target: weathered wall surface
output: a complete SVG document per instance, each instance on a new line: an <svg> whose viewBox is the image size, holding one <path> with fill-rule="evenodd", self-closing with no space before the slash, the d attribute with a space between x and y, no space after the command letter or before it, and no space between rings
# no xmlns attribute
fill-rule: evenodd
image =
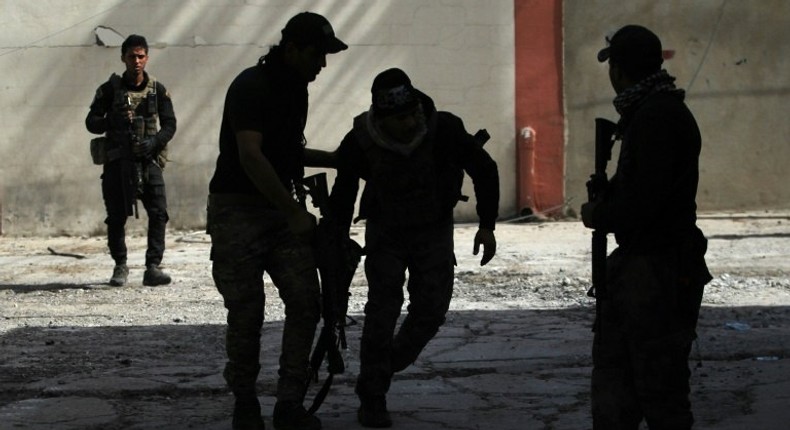
<svg viewBox="0 0 790 430"><path fill-rule="evenodd" d="M99 47L93 30L104 25L123 35L143 33L152 45L148 70L166 84L173 96L179 124L166 174L172 228L199 228L204 224L207 187L217 153L217 137L225 90L233 77L279 41L279 31L290 16L306 9L325 14L351 49L328 58L328 66L310 87L311 105L306 133L310 147L333 149L351 125L351 119L369 105L369 85L378 71L398 65L411 74L414 84L435 98L438 106L463 117L470 132L486 127L493 137L487 148L499 163L502 186L500 212L504 217L515 216L514 0L323 0L319 2L302 0L37 0L0 0L0 24L4 30L0 48L0 69L4 79L0 91L0 214L4 234L92 234L104 232L104 210L100 195L99 167L91 165L84 119L96 87L113 72L123 71L119 46ZM566 112L565 194L569 210L576 211L586 198L584 184L593 167L592 126L595 116L616 118L605 67L594 60L605 35L630 22L651 27L675 54L665 67L678 78L678 86L689 89L688 102L697 117L704 136L699 201L701 210L731 210L790 207L788 156L790 77L790 3L782 0L737 1L729 0L667 1L564 0L564 100ZM458 219L474 219L474 201L457 207ZM130 220L129 229L144 230L144 220ZM473 194L467 180L465 194Z"/></svg>
<svg viewBox="0 0 790 430"><path fill-rule="evenodd" d="M513 105L513 0L397 1L338 0L306 1L278 0L129 0L125 1L93 0L1 0L0 7L3 36L0 48L0 67L4 81L0 91L0 199L4 234L103 234L104 209L100 194L100 167L91 165L84 119L96 88L112 73L123 71L118 44L108 48L97 45L93 29L104 25L125 36L134 32L146 36L151 46L148 70L167 86L173 96L179 129L169 148L172 162L165 171L172 228L200 228L205 222L206 187L213 172L222 105L227 87L237 73L254 62L281 38L279 32L289 17L305 9L324 14L351 49L328 57L328 66L310 87L311 103L306 134L310 148L333 149L351 126L352 117L369 107L369 87L375 75L387 67L400 66L409 73L415 85L433 97L438 107L461 116L470 132L486 127L493 137L487 147L500 164L503 188L502 214L514 214ZM458 219L474 218L474 201L457 207ZM144 218L129 222L129 229L144 229ZM464 193L473 194L469 183Z"/></svg>
<svg viewBox="0 0 790 430"><path fill-rule="evenodd" d="M674 50L674 58L665 62L665 68L677 78L676 84L688 91L687 102L695 114L703 135L698 205L701 210L731 210L779 208L790 208L790 170L787 165L790 158L790 122L787 114L790 103L790 2L779 0L742 1L710 0L687 1L683 0L650 1L566 0L564 4L566 128L566 194L571 200L570 205L576 212L586 197L585 182L593 169L594 117L618 118L611 103L614 94L608 80L606 65L597 63L595 55L603 45L604 36L626 24L640 24L652 29L662 39L664 50Z"/></svg>

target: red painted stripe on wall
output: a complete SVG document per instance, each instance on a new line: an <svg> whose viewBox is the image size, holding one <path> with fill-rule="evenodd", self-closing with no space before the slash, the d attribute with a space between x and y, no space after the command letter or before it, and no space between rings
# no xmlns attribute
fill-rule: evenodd
<svg viewBox="0 0 790 430"><path fill-rule="evenodd" d="M514 0L515 26L515 96L517 167L517 205L522 214L533 212L548 215L562 214L564 195L564 120L562 84L562 0Z"/></svg>

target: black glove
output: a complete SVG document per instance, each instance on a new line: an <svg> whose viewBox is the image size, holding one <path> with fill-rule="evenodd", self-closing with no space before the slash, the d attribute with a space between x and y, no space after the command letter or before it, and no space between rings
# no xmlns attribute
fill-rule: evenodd
<svg viewBox="0 0 790 430"><path fill-rule="evenodd" d="M108 128L120 129L121 130L128 128L131 123L129 116L128 111L124 110L116 110L107 115L108 124Z"/></svg>
<svg viewBox="0 0 790 430"><path fill-rule="evenodd" d="M151 158L156 148L156 143L155 138L149 137L144 139L133 145L132 150L135 156L139 158Z"/></svg>

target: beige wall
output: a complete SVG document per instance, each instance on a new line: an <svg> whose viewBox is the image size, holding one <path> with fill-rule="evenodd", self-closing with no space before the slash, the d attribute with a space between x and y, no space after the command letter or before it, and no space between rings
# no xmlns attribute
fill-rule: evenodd
<svg viewBox="0 0 790 430"><path fill-rule="evenodd" d="M503 184L502 214L514 212L513 115L513 1L333 0L309 1L277 0L129 0L124 2L101 0L0 0L3 35L0 51L3 84L0 88L0 200L5 234L103 234L104 209L100 194L100 167L91 165L84 119L97 86L113 72L123 71L119 47L97 47L93 30L98 26L110 27L124 36L135 32L146 36L151 46L148 68L172 93L179 129L169 148L172 161L165 171L172 228L198 228L204 225L208 181L213 173L222 105L227 86L239 71L255 63L279 37L279 31L291 15L307 9L327 15L339 36L351 46L348 51L327 57L328 66L310 87L310 110L306 134L310 148L333 149L350 127L354 116L369 106L369 90L373 77L384 68L400 66L410 74L415 85L433 97L439 108L461 116L470 132L486 127L493 137L487 147L501 165ZM474 202L459 204L456 215L464 221L474 217ZM144 218L129 222L129 229L144 230Z"/></svg>
<svg viewBox="0 0 790 430"><path fill-rule="evenodd" d="M783 0L682 0L642 1L566 0L564 4L565 52L565 91L567 115L566 166L566 196L571 199L570 207L577 211L586 197L585 182L593 169L593 121L595 117L618 118L611 104L613 96L605 66L596 62L595 54L603 45L604 36L625 24L641 24L655 31L663 41L664 49L675 50L675 57L665 62L665 68L677 78L676 85L688 89L687 102L695 114L703 135L698 202L700 210L787 209L790 205L790 157L788 109L790 105L790 3Z"/></svg>
<svg viewBox="0 0 790 430"><path fill-rule="evenodd" d="M225 90L233 77L279 41L279 31L289 16L306 9L325 14L351 49L328 58L328 66L310 88L311 105L306 133L310 147L333 149L350 126L352 117L368 107L370 82L377 72L394 65L405 68L417 86L435 98L438 106L462 116L470 132L486 127L493 137L487 148L499 163L502 186L500 212L504 218L516 215L515 193L513 0L124 0L0 0L0 24L4 30L0 48L0 131L0 201L4 234L101 234L104 230L98 166L91 165L84 119L96 87L113 72L123 71L119 48L97 46L93 29L108 26L123 35L143 33L152 45L149 69L172 93L179 124L166 174L172 228L199 228L205 223L205 199L217 152L217 135ZM576 211L586 198L584 184L592 168L592 124L596 115L615 119L605 67L593 59L605 35L630 22L653 28L675 55L665 66L689 92L688 102L700 123L704 138L699 201L701 210L733 210L790 207L788 172L790 121L786 121L790 86L790 32L787 25L790 3L782 0L632 0L564 0L566 143L566 194L569 209ZM474 202L459 204L456 215L461 221L474 219ZM128 223L131 230L144 230L144 219ZM473 194L467 182L465 194Z"/></svg>

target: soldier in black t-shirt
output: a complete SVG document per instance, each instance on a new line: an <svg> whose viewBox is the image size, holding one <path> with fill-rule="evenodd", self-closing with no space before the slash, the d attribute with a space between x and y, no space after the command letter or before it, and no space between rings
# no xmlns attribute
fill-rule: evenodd
<svg viewBox="0 0 790 430"><path fill-rule="evenodd" d="M337 38L329 22L320 15L304 11L290 19L282 32L282 40L253 66L241 72L231 84L226 97L219 139L220 152L210 187L207 228L212 240L213 278L228 310L227 347L228 360L223 374L236 399L233 417L233 429L264 429L255 387L259 369L260 334L264 313L263 273L268 272L284 303L286 315L273 420L276 429L320 429L321 424L317 417L308 414L302 405L309 376L309 356L320 312L320 292L315 261L310 241L316 222L314 217L294 199L294 183L302 179L305 166L327 166L331 161L331 153L305 148L304 130L308 107L308 86L326 65L326 55L347 49L347 45Z"/></svg>

